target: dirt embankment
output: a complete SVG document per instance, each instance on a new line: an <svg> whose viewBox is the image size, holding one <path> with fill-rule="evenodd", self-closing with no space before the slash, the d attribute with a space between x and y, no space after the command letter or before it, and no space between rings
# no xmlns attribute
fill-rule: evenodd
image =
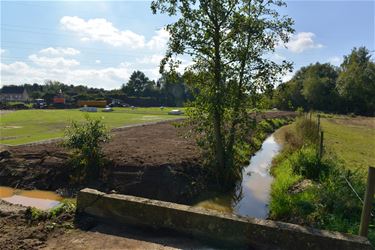
<svg viewBox="0 0 375 250"><path fill-rule="evenodd" d="M175 127L172 122L163 122L163 123L118 129L111 132L111 141L103 147L105 155L110 163L109 169L110 174L106 182L100 184L104 191L115 190L116 192L182 203L189 203L190 199L200 192L205 188L208 174L202 166L202 157L200 151L192 140L184 137L184 129ZM1 185L30 189L34 188L52 190L69 187L72 169L68 163L69 153L57 142L49 142L11 147L0 153L0 181ZM295 112L270 112L261 115L259 119L287 117L295 116Z"/></svg>
<svg viewBox="0 0 375 250"><path fill-rule="evenodd" d="M17 249L38 249L44 245L48 238L52 236L56 237L64 233L65 230L73 227L74 213L64 213L52 219L42 218L37 219L33 218L30 208L26 208L18 205L10 204L1 200L0 201L0 249L4 250Z"/></svg>

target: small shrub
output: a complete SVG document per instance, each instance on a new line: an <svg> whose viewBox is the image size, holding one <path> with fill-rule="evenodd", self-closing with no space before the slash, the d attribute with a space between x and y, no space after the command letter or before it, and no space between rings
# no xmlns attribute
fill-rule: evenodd
<svg viewBox="0 0 375 250"><path fill-rule="evenodd" d="M293 172L302 176L306 178L314 180L318 180L326 174L329 170L330 166L329 162L320 160L316 151L315 147L309 146L305 146L294 153L291 157L291 164Z"/></svg>
<svg viewBox="0 0 375 250"><path fill-rule="evenodd" d="M303 142L302 138L297 136L294 132L295 131L286 130L283 135L284 135L284 141L286 142L286 146L290 149L288 150L293 150L293 151L298 149L302 147L304 142Z"/></svg>
<svg viewBox="0 0 375 250"><path fill-rule="evenodd" d="M316 121L315 120L311 120L303 116L301 116L297 118L296 123L295 122L297 136L299 136L304 143L305 144L312 144L316 145L319 141L319 129Z"/></svg>
<svg viewBox="0 0 375 250"><path fill-rule="evenodd" d="M257 130L258 130L268 133L272 132L274 130L272 124L273 126L272 122L270 122L266 120L263 120L259 122L257 126Z"/></svg>
<svg viewBox="0 0 375 250"><path fill-rule="evenodd" d="M91 119L88 115L84 117L86 122L80 123L74 121L65 129L65 140L63 143L64 146L74 151L75 155L71 162L77 171L76 181L81 182L84 180L89 181L95 181L100 175L101 169L104 165L104 157L102 151L102 143L108 142L109 136L108 131L100 119Z"/></svg>

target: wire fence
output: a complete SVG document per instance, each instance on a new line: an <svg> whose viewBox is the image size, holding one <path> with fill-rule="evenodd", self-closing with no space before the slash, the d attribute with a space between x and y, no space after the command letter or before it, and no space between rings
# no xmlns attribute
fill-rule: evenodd
<svg viewBox="0 0 375 250"><path fill-rule="evenodd" d="M323 140L324 136L325 131L323 132L320 119L321 119L320 114L318 114L317 117L317 122L319 133L319 146L318 144L320 154L319 155L320 159L323 155L324 151L324 142ZM365 201L363 200L359 194L355 189L353 185L350 181L349 179L350 171L348 171L348 177L347 177L344 175L341 176L345 181L349 188L355 195L355 196L363 206L365 205ZM371 212L370 214L371 218L374 218L375 211L373 211L374 209L374 207L371 208ZM312 113L309 114L309 119L312 120ZM304 117L307 117L307 113L306 116Z"/></svg>

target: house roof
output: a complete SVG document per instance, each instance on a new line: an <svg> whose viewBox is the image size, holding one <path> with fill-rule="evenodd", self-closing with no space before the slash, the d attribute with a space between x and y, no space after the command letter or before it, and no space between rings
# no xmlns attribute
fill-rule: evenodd
<svg viewBox="0 0 375 250"><path fill-rule="evenodd" d="M21 86L3 86L0 92L3 94L21 94L23 93L25 88Z"/></svg>

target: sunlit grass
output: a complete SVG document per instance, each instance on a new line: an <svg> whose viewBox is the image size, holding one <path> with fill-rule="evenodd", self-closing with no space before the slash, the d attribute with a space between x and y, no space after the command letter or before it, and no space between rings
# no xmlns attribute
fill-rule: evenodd
<svg viewBox="0 0 375 250"><path fill-rule="evenodd" d="M78 121L83 121L85 113L94 118L103 119L103 122L110 128L118 127L140 123L154 122L177 118L182 116L176 116L168 115L168 111L176 108L166 108L162 109L158 108L138 108L134 109L128 108L114 108L114 112L100 112L101 108L95 113L82 112L77 109L61 110L21 110L9 113L3 114L0 117L0 143L3 144L15 145L49 139L62 137L64 129L69 122L73 120Z"/></svg>
<svg viewBox="0 0 375 250"><path fill-rule="evenodd" d="M375 167L375 118L363 117L335 116L331 118L322 118L321 122L324 133L324 141L326 153L334 152L338 157L344 161L344 165L348 169L354 170L367 171L367 167L371 165Z"/></svg>

